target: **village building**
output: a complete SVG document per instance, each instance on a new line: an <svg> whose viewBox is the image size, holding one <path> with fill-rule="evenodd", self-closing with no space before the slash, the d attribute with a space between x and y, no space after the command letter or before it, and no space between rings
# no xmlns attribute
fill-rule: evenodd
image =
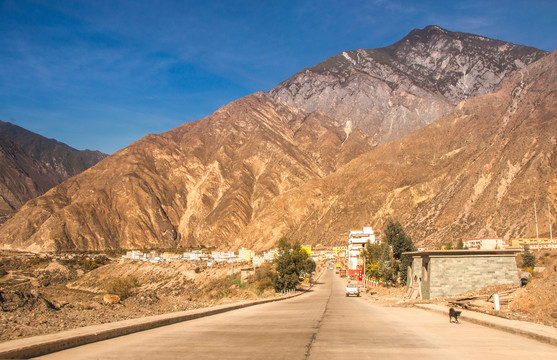
<svg viewBox="0 0 557 360"><path fill-rule="evenodd" d="M232 251L212 251L211 254L211 258L216 261L218 262L222 262L231 260L235 258L236 256L234 252Z"/></svg>
<svg viewBox="0 0 557 360"><path fill-rule="evenodd" d="M128 259L134 260L138 260L143 259L144 255L143 252L133 250L135 251L127 251L123 258Z"/></svg>
<svg viewBox="0 0 557 360"><path fill-rule="evenodd" d="M511 246L514 248L523 248L528 247L532 250L537 249L557 249L557 239L549 238L519 238L511 240Z"/></svg>
<svg viewBox="0 0 557 360"><path fill-rule="evenodd" d="M360 258L360 253L362 249L364 249L368 241L372 244L376 242L376 238L372 227L363 227L363 229L358 229L350 230L349 235L345 261L348 270L354 270L358 268L358 261Z"/></svg>
<svg viewBox="0 0 557 360"><path fill-rule="evenodd" d="M238 257L241 260L247 262L251 262L253 257L255 256L255 252L253 250L249 250L244 248L240 248L239 250Z"/></svg>
<svg viewBox="0 0 557 360"><path fill-rule="evenodd" d="M265 262L264 257L258 255L254 255L252 258L252 264L255 268L256 267L260 266Z"/></svg>
<svg viewBox="0 0 557 360"><path fill-rule="evenodd" d="M312 255L312 246L310 245L301 245L301 249L305 251L308 255L309 256L311 257Z"/></svg>
<svg viewBox="0 0 557 360"><path fill-rule="evenodd" d="M345 254L348 248L347 246L335 245L333 247L333 257L336 259L345 257Z"/></svg>
<svg viewBox="0 0 557 360"><path fill-rule="evenodd" d="M276 249L270 249L272 250L265 251L263 254L264 260L268 262L272 262L278 255L278 250Z"/></svg>
<svg viewBox="0 0 557 360"><path fill-rule="evenodd" d="M481 238L479 239L469 239L463 240L464 247L470 249L486 249L484 250L502 249L506 247L506 246L502 238Z"/></svg>
<svg viewBox="0 0 557 360"><path fill-rule="evenodd" d="M407 252L402 255L411 256L413 260L408 269L407 286L407 296L411 298L420 298L425 300L460 294L470 290L479 290L488 286L503 284L512 284L519 285L519 278L515 258L520 249L503 249L501 250L435 250L416 252Z"/></svg>

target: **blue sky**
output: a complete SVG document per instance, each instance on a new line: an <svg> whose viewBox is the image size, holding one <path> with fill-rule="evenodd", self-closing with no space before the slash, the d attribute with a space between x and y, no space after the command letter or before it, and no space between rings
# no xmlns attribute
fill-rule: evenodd
<svg viewBox="0 0 557 360"><path fill-rule="evenodd" d="M364 1L352 0L206 1L117 1L0 0L0 120L9 121L45 136L54 138L78 149L97 149L110 154L149 133L164 132L184 123L205 117L223 105L259 90L267 91L305 67L312 66L344 50L383 47L398 41L414 28L437 25L452 31L468 32L551 51L557 48L557 0L408 1L386 0Z"/></svg>

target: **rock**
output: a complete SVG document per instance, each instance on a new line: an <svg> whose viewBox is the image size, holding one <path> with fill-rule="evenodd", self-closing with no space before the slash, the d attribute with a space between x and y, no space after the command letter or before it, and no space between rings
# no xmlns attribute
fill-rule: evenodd
<svg viewBox="0 0 557 360"><path fill-rule="evenodd" d="M120 297L117 295L109 294L107 294L103 296L103 303L108 304L116 304L120 302Z"/></svg>
<svg viewBox="0 0 557 360"><path fill-rule="evenodd" d="M516 71L546 55L545 51L474 35L447 31L436 26L429 26L424 29L415 29L399 42L384 48L345 51L310 68L302 70L269 92L274 99L309 112L319 111L339 121L349 129L358 128L373 138L379 144L399 138L438 119L461 100L493 92L501 83Z"/></svg>

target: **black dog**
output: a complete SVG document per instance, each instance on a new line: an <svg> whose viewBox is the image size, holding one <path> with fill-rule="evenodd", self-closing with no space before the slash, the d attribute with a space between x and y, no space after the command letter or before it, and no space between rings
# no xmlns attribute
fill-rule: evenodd
<svg viewBox="0 0 557 360"><path fill-rule="evenodd" d="M454 317L455 323L459 323L458 318L461 314L461 311L457 311L453 308L450 308L449 313L449 320L451 324Z"/></svg>

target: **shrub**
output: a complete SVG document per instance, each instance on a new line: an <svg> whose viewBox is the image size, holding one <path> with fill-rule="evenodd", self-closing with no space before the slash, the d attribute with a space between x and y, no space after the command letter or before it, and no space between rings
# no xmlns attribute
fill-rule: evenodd
<svg viewBox="0 0 557 360"><path fill-rule="evenodd" d="M238 290L241 286L241 281L234 277L229 276L224 278L216 279L209 284L206 288L210 289L208 293L209 297L216 299L220 299L233 296L238 292Z"/></svg>
<svg viewBox="0 0 557 360"><path fill-rule="evenodd" d="M535 266L536 260L534 255L528 250L527 250L522 253L523 264L523 268L529 268L533 269Z"/></svg>
<svg viewBox="0 0 557 360"><path fill-rule="evenodd" d="M274 287L273 279L270 277L266 277L266 278L259 280L255 285L256 289L260 292L263 292L268 289L273 289Z"/></svg>
<svg viewBox="0 0 557 360"><path fill-rule="evenodd" d="M47 262L50 262L51 260L50 258L36 257L32 257L34 258L29 258L29 263L32 265L36 265Z"/></svg>
<svg viewBox="0 0 557 360"><path fill-rule="evenodd" d="M122 279L116 279L108 283L105 288L106 292L110 294L114 294L119 296L123 300L131 296L134 290L134 289L138 287L138 282L136 278L132 276L127 277Z"/></svg>
<svg viewBox="0 0 557 360"><path fill-rule="evenodd" d="M255 269L254 273L250 279L253 283L255 288L261 293L268 289L272 289L274 287L273 280L273 274L274 272L271 263L266 263Z"/></svg>

